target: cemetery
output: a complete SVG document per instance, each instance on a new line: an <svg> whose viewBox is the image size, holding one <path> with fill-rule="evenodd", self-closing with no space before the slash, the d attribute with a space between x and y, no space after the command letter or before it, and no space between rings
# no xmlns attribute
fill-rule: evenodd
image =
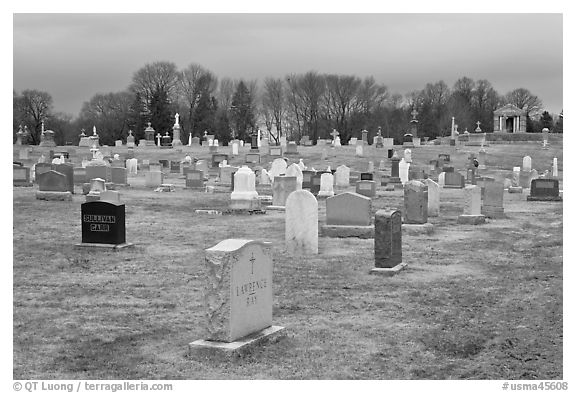
<svg viewBox="0 0 576 393"><path fill-rule="evenodd" d="M563 153L561 136L550 136L544 149L540 141L497 142L446 137L431 144L415 137L415 126L399 145L379 134L368 144L367 132L357 136L358 145L342 142L334 129L332 146L311 144L309 139L272 144L221 145L213 137L194 144L171 143L158 133L130 145L101 146L84 134L80 146L55 146L48 133L43 146L13 145L13 207L14 379L439 379L562 379L563 195ZM503 110L494 120L499 126L522 130L523 122Z"/></svg>

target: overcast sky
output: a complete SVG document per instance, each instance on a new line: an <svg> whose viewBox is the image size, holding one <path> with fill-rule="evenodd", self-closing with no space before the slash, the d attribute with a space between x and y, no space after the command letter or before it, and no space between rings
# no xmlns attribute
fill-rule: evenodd
<svg viewBox="0 0 576 393"><path fill-rule="evenodd" d="M54 109L77 116L82 104L97 93L117 92L127 88L135 71L148 63L159 61L173 61L180 70L191 63L197 63L212 71L219 78L225 77L263 80L266 76L283 77L290 73L303 73L313 70L323 73L350 74L362 77L373 75L377 82L387 85L392 92L404 93L424 87L426 83L444 80L451 88L458 77L467 76L475 80L488 79L499 93L503 94L516 88L526 88L542 99L545 109L557 114L563 108L562 95L563 78L562 35L562 14L213 14L16 14L13 19L13 87L18 93L27 88L48 91L54 99Z"/></svg>

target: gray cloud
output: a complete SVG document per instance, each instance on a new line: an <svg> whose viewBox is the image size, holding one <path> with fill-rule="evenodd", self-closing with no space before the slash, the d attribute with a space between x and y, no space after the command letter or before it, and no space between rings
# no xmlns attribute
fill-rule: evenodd
<svg viewBox="0 0 576 393"><path fill-rule="evenodd" d="M173 61L180 69L193 62L201 64L220 77L255 79L316 70L323 73L354 74L362 77L372 75L380 82L401 93L423 88L426 83L443 80L450 86L461 76L489 80L502 95L513 88L525 87L541 98L546 108L554 112L562 110L562 14L14 14L14 89L36 88L47 91L54 97L55 109L77 115L83 102L98 92L120 91L127 87L134 72L147 63L159 60Z"/></svg>

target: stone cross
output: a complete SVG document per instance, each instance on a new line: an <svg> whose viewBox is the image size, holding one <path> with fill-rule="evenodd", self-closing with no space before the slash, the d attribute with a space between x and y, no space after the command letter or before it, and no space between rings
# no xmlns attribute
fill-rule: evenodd
<svg viewBox="0 0 576 393"><path fill-rule="evenodd" d="M132 130L129 130L129 136L132 136Z"/></svg>
<svg viewBox="0 0 576 393"><path fill-rule="evenodd" d="M96 157L96 153L98 152L98 147L97 149L96 145L93 145L91 149L89 150L91 151L93 155L93 159L97 158Z"/></svg>
<svg viewBox="0 0 576 393"><path fill-rule="evenodd" d="M177 112L175 115L175 125L179 125L179 115Z"/></svg>
<svg viewBox="0 0 576 393"><path fill-rule="evenodd" d="M161 136L159 132L156 137L157 141L157 145L160 146L161 144Z"/></svg>
<svg viewBox="0 0 576 393"><path fill-rule="evenodd" d="M148 128L151 128L151 122L146 123L148 124Z"/></svg>
<svg viewBox="0 0 576 393"><path fill-rule="evenodd" d="M333 131L330 135L334 136L333 137L334 140L339 134L338 130L337 132L336 129L333 129Z"/></svg>

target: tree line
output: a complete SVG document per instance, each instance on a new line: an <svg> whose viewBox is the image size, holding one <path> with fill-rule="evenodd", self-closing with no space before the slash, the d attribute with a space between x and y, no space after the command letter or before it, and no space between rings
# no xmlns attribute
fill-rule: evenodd
<svg viewBox="0 0 576 393"><path fill-rule="evenodd" d="M209 70L194 62L181 70L172 62L160 61L147 64L134 73L130 85L123 91L96 94L84 103L77 118L53 111L53 100L49 93L35 90L14 91L13 138L21 126L28 128L30 144L39 144L42 124L54 131L57 144L77 144L81 129L89 136L95 125L102 144L113 145L115 140L126 140L130 129L137 140L143 138L148 122L159 133L172 135L175 113L179 113L182 143L187 144L189 135L201 138L206 131L224 143L234 138L250 141L250 135L260 128L275 142L282 136L297 141L306 134L312 140L329 137L334 128L338 131L344 143L352 137L360 137L363 129L368 130L370 139L380 127L383 136L399 139L408 131L412 111L417 110L419 135L433 138L450 134L452 115L456 118L460 130L473 132L478 120L484 132L493 132L493 111L506 103L511 103L524 110L528 115L527 132L539 132L545 126L553 132L562 132L562 115L556 120L543 108L542 101L525 88L518 88L501 96L486 79L476 81L467 77L459 78L451 88L443 81L426 84L423 89L401 94L391 92L386 85L377 83L372 76L362 78L352 75L323 74L313 71L300 74L290 74L282 78L267 77L263 81L225 78L220 79Z"/></svg>

